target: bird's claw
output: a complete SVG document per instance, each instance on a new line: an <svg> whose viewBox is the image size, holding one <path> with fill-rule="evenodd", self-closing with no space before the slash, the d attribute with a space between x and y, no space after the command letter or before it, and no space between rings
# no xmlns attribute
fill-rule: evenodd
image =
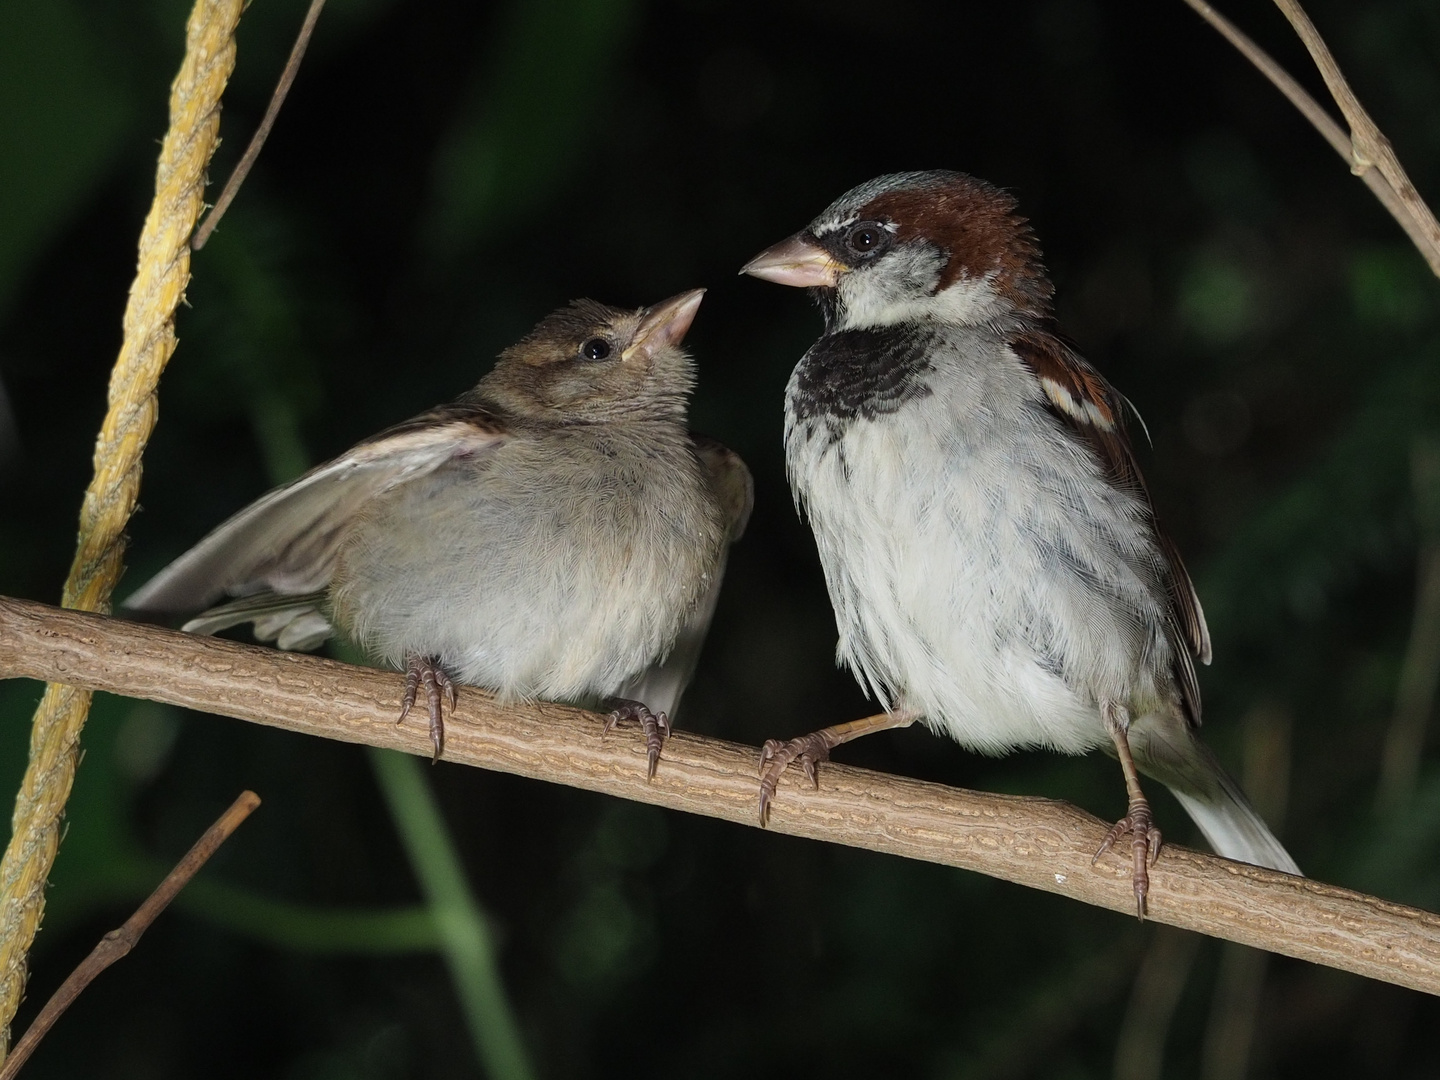
<svg viewBox="0 0 1440 1080"><path fill-rule="evenodd" d="M443 704L447 704L452 712L456 705L457 693L454 681L435 657L411 656L407 662L406 680L401 709L397 724L404 722L415 704L422 685L425 691L430 735L433 748L432 763L438 762L443 752L444 740Z"/></svg>
<svg viewBox="0 0 1440 1080"><path fill-rule="evenodd" d="M1162 842L1161 831L1155 826L1148 802L1142 799L1131 802L1128 813L1111 828L1092 858L1092 866L1128 832L1132 835L1133 868L1132 878L1139 920L1143 921L1145 917L1149 883L1148 870L1157 861Z"/></svg>
<svg viewBox="0 0 1440 1080"><path fill-rule="evenodd" d="M759 816L762 827L768 824L770 807L782 775L791 762L798 759L810 783L818 790L818 764L828 761L833 744L821 730L784 742L774 739L767 740L763 745L760 758L760 775Z"/></svg>
<svg viewBox="0 0 1440 1080"><path fill-rule="evenodd" d="M647 751L647 779L653 779L656 773L664 741L671 733L671 727L667 712L653 712L641 702L627 699L618 699L612 702L613 707L604 724L603 733L608 734L619 722L638 719L646 741Z"/></svg>

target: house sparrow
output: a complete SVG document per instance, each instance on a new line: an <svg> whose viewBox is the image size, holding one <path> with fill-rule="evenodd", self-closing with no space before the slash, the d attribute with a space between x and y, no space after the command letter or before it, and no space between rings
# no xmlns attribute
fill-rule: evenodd
<svg viewBox="0 0 1440 1080"><path fill-rule="evenodd" d="M1148 873L1162 843L1136 770L1169 785L1219 854L1297 874L1297 866L1196 735L1202 711L1194 661L1210 662L1211 646L1201 606L1175 547L1160 530L1124 428L1125 399L1057 333L1051 311L1052 288L1030 229L1009 194L962 173L931 171L886 175L845 193L805 229L754 257L741 273L814 290L826 330L798 364L787 386L785 438L790 484L814 531L839 629L838 656L887 712L789 741L767 743L762 756L761 822L787 764L798 758L811 778L833 747L863 734L920 721L972 749L995 754L1027 746L1078 754L1100 746L1119 756L1130 804L1095 856L1131 835L1137 912L1144 918Z"/></svg>
<svg viewBox="0 0 1440 1080"><path fill-rule="evenodd" d="M454 706L456 682L490 688L503 699L541 698L607 704L611 720L639 719L646 736L651 776L678 700L692 674L718 595L729 543L741 536L752 504L752 478L738 455L686 428L687 399L694 382L693 362L679 347L704 294L696 289L651 307L629 312L582 299L547 316L467 394L372 438L240 511L133 594L125 607L154 615L192 614L226 595L239 598L192 618L183 629L206 634L251 621L257 637L286 649L314 649L338 628L374 657L408 671L400 719L404 720L423 687L436 758L443 752L443 700Z"/></svg>

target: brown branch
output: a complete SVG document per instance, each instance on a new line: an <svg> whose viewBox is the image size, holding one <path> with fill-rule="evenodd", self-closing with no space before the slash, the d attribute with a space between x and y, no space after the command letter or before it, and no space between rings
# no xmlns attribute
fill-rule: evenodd
<svg viewBox="0 0 1440 1080"><path fill-rule="evenodd" d="M260 804L260 797L246 789L199 839L153 892L121 927L104 935L93 951L74 970L44 1006L0 1067L0 1080L13 1080L40 1042L59 1018L96 977L131 951L148 928L234 831Z"/></svg>
<svg viewBox="0 0 1440 1080"><path fill-rule="evenodd" d="M1369 168L1370 158L1360 161L1361 135L1349 136L1315 99L1267 53L1204 0L1184 0L1188 5L1210 24L1282 92L1372 191L1430 264L1432 271L1440 277L1440 225L1408 180L1385 139L1356 100L1313 26L1305 22L1328 61L1331 75L1321 66L1328 85L1332 73L1357 112L1353 118L1344 101L1340 104L1354 131L1358 117L1368 126L1363 140L1366 147L1378 140L1388 154L1387 163L1377 170ZM1298 5L1285 0L1276 0L1289 17L1291 6L1305 19ZM1402 197L1394 183L1401 180L1409 197Z"/></svg>
<svg viewBox="0 0 1440 1080"><path fill-rule="evenodd" d="M27 601L0 598L0 674L77 684L348 742L394 748L425 757L432 752L424 723L394 723L403 683L401 675L58 609ZM968 869L1121 912L1134 911L1129 863L1112 853L1093 867L1090 860L1106 831L1105 823L1067 804L1046 799L977 793L839 765L823 767L818 790L809 790L796 769L787 775L772 810L770 830ZM1167 845L1152 873L1149 915L1155 920L1440 995L1440 916L1351 891ZM500 706L482 690L464 689L447 734L446 759L758 827L756 749L679 731L668 742L655 779L647 783L643 741L627 730L602 735L602 717L579 709L546 703Z"/></svg>
<svg viewBox="0 0 1440 1080"><path fill-rule="evenodd" d="M174 316L191 276L189 238L203 206L204 176L218 139L221 96L236 62L235 31L245 0L196 0L186 24L185 53L170 92L169 121L157 164L154 197L139 238L136 271L123 317L123 341L109 379L106 413L93 451L93 474L81 501L76 548L61 596L65 607L108 612L113 589L123 573L127 524L137 504L143 453L158 416L157 384L177 345ZM89 713L90 697L87 691L57 685L48 687L33 715L25 772L15 796L10 839L0 859L0 1062L5 1058L12 1021L23 995L27 954L44 914L46 882L60 842L62 816L77 772L79 739Z"/></svg>
<svg viewBox="0 0 1440 1080"><path fill-rule="evenodd" d="M235 167L214 207L195 232L190 242L191 250L198 251L203 248L236 195L259 155L293 83L326 0L311 0L311 3L266 111L242 157Z"/></svg>
<svg viewBox="0 0 1440 1080"><path fill-rule="evenodd" d="M1440 258L1440 223L1416 190L1397 158L1390 143L1359 102L1323 39L1297 0L1276 0L1277 5L1288 19L1305 45L1351 129L1352 148L1352 171L1361 176L1372 166L1376 167L1390 184L1426 239L1426 247L1421 249L1434 265Z"/></svg>

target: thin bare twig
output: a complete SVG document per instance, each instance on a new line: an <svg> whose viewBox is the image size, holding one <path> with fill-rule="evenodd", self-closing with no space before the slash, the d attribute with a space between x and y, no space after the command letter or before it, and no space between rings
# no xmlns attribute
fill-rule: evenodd
<svg viewBox="0 0 1440 1080"><path fill-rule="evenodd" d="M1420 228L1427 242L1427 258L1440 259L1440 223L1416 190L1397 158L1390 143L1362 106L1344 76L1325 42L1297 0L1276 0L1277 5L1289 20L1309 52L1351 129L1352 149L1352 171L1361 176L1372 166L1378 168Z"/></svg>
<svg viewBox="0 0 1440 1080"><path fill-rule="evenodd" d="M1317 130L1343 159L1350 161L1351 143L1341 127L1308 92L1267 53L1225 17L1203 0L1184 1L1223 36L1264 75L1268 78Z"/></svg>
<svg viewBox="0 0 1440 1080"><path fill-rule="evenodd" d="M192 847L154 891L119 929L107 933L91 953L75 969L48 1001L0 1067L0 1080L13 1080L40 1042L66 1010L99 974L129 953L156 919L235 830L260 805L261 799L253 792L246 789Z"/></svg>
<svg viewBox="0 0 1440 1080"><path fill-rule="evenodd" d="M197 251L203 248L237 193L259 155L297 74L325 1L312 0L306 16L264 116L240 160L234 169L214 207L196 230L191 240L191 249Z"/></svg>
<svg viewBox="0 0 1440 1080"><path fill-rule="evenodd" d="M27 677L81 685L343 741L431 755L426 726L394 723L403 675L187 634L0 597L0 677ZM830 763L820 771L818 790L809 787L798 768L789 770L773 806L769 830L967 869L1134 916L1130 863L1113 853L1091 864L1108 824L1072 806L1051 799L978 793ZM1167 845L1152 871L1148 918L1440 995L1440 916L1344 889ZM669 738L655 778L647 781L644 743L630 733L603 734L603 716L556 703L500 704L484 690L465 688L447 730L446 759L757 827L758 749L680 731Z"/></svg>
<svg viewBox="0 0 1440 1080"><path fill-rule="evenodd" d="M1428 208L1419 197L1390 151L1395 173L1409 190L1411 198L1403 198L1392 185L1391 172L1386 168L1357 167L1357 139L1347 135L1337 122L1267 53L1204 0L1184 1L1224 37L1282 92L1362 180L1406 233L1436 274L1440 277L1440 230ZM1354 99L1331 57L1329 65L1372 133L1389 151L1389 145ZM1315 39L1323 50L1324 45L1316 32ZM1276 0L1284 9L1286 0Z"/></svg>
<svg viewBox="0 0 1440 1080"><path fill-rule="evenodd" d="M123 340L109 379L107 410L93 449L93 473L81 503L75 552L61 596L64 606L108 612L111 595L124 570L127 524L137 504L144 451L157 420L157 382L177 347L174 316L191 276L189 238L203 206L204 177L218 138L221 96L236 62L235 31L245 0L196 0L186 24L185 54L171 88L168 126L157 160L154 197L137 245L137 264L122 322ZM46 882L60 842L61 822L79 761L79 740L89 713L90 695L72 687L48 686L32 718L25 774L15 794L10 837L0 861L0 1062L5 1058L11 1023L23 995L27 954L44 916Z"/></svg>

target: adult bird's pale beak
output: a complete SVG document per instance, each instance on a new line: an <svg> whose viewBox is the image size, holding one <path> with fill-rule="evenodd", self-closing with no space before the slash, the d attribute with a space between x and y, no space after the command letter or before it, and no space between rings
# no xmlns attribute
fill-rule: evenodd
<svg viewBox="0 0 1440 1080"><path fill-rule="evenodd" d="M672 346L680 344L692 324L706 290L702 288L688 291L654 305L645 310L634 340L622 356L627 360L638 350L643 350L647 355L664 346Z"/></svg>
<svg viewBox="0 0 1440 1080"><path fill-rule="evenodd" d="M742 267L740 273L781 284L799 287L834 287L846 267L832 258L827 252L804 233L799 233L763 251Z"/></svg>

